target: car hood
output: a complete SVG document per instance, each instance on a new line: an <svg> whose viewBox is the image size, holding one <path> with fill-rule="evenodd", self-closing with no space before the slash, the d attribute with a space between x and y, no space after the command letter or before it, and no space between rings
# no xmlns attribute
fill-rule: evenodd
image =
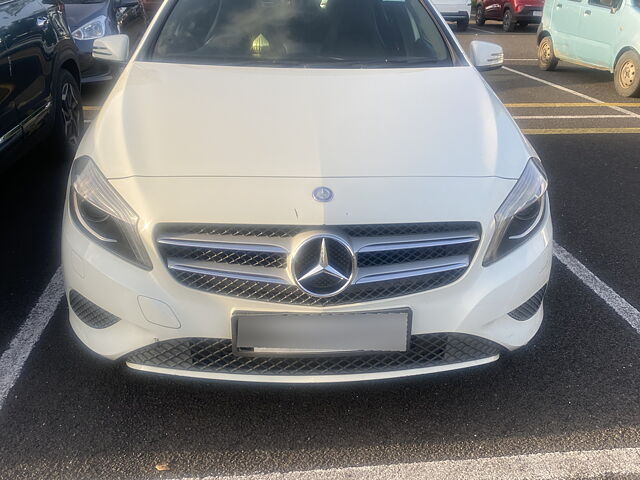
<svg viewBox="0 0 640 480"><path fill-rule="evenodd" d="M470 67L408 69L309 69L201 66L135 62L126 69L80 147L79 153L93 157L108 178L137 176L294 177L401 177L464 176L518 178L533 152L506 110L474 69Z"/></svg>
<svg viewBox="0 0 640 480"><path fill-rule="evenodd" d="M87 23L91 20L100 15L106 15L107 7L107 2L102 2L98 3L89 3L81 4L71 3L65 4L65 14L70 30L73 31Z"/></svg>

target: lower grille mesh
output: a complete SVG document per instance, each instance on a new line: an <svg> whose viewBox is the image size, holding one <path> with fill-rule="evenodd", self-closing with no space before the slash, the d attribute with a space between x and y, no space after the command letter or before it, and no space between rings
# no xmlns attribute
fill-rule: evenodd
<svg viewBox="0 0 640 480"><path fill-rule="evenodd" d="M72 290L69 295L69 302L72 309L79 319L89 326L95 329L105 329L116 323L121 319L99 307L74 290Z"/></svg>
<svg viewBox="0 0 640 480"><path fill-rule="evenodd" d="M127 358L128 363L162 368L212 373L278 375L328 375L385 372L447 365L482 359L497 355L500 351L500 347L492 342L475 336L455 333L439 333L412 336L409 350L405 352L324 357L254 357L238 356L233 353L231 340L194 338L178 339L156 343L135 352Z"/></svg>
<svg viewBox="0 0 640 480"><path fill-rule="evenodd" d="M509 313L509 317L510 316L515 319L520 321L524 321L529 319L535 315L539 309L543 301L543 300L547 286L546 285L541 289L533 296L526 302L516 309Z"/></svg>

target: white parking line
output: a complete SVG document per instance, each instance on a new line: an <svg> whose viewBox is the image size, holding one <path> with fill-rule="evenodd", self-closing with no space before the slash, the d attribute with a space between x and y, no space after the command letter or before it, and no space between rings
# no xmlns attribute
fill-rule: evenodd
<svg viewBox="0 0 640 480"><path fill-rule="evenodd" d="M53 315L63 296L64 290L62 268L59 267L16 335L11 342L8 348L0 358L0 411L3 406L9 392L19 377L23 367L37 341Z"/></svg>
<svg viewBox="0 0 640 480"><path fill-rule="evenodd" d="M519 71L509 67L503 66L502 69L549 86L574 95L598 104L604 104L606 102L568 88L543 79ZM621 107L615 106L606 106L620 113L623 113L631 117L640 118L640 114L635 113Z"/></svg>
<svg viewBox="0 0 640 480"><path fill-rule="evenodd" d="M543 115L517 116L513 116L514 119L520 120L549 119L598 119L621 118L631 118L625 114L621 115L613 114L611 115Z"/></svg>
<svg viewBox="0 0 640 480"><path fill-rule="evenodd" d="M403 479L422 480L436 479L441 480L535 480L600 478L606 475L633 475L640 474L640 448L622 448L618 449L548 453L463 460L451 460L427 462L317 470L237 476L213 476L197 478L192 477L181 480L397 480Z"/></svg>
<svg viewBox="0 0 640 480"><path fill-rule="evenodd" d="M554 253L557 259L562 263L586 285L608 304L612 308L640 334L640 312L600 279L572 255L559 245L555 243L554 248Z"/></svg>

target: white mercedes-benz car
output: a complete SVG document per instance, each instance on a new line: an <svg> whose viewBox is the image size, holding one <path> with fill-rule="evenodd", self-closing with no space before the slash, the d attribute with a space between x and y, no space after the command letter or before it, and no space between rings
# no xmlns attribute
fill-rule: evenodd
<svg viewBox="0 0 640 480"><path fill-rule="evenodd" d="M62 250L71 326L83 343L96 353L142 371L201 378L261 382L337 382L409 376L483 365L531 341L543 319L542 303L552 260L552 227L547 196L547 177L539 160L505 108L477 72L501 66L503 52L499 46L475 41L468 58L432 5L421 0L167 0L138 48L129 58L127 37L119 35L96 40L95 57L129 63L80 145L70 176L64 219Z"/></svg>

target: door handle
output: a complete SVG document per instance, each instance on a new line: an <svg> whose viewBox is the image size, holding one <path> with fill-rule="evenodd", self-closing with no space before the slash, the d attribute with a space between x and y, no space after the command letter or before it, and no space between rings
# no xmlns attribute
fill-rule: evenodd
<svg viewBox="0 0 640 480"><path fill-rule="evenodd" d="M41 16L36 18L36 23L39 28L44 28L48 25L49 21L49 18L46 16Z"/></svg>
<svg viewBox="0 0 640 480"><path fill-rule="evenodd" d="M557 9L563 8L561 7L563 6L562 3L557 3L556 6Z"/></svg>
<svg viewBox="0 0 640 480"><path fill-rule="evenodd" d="M590 16L592 12L590 11L592 10L586 10L584 13L585 16Z"/></svg>

